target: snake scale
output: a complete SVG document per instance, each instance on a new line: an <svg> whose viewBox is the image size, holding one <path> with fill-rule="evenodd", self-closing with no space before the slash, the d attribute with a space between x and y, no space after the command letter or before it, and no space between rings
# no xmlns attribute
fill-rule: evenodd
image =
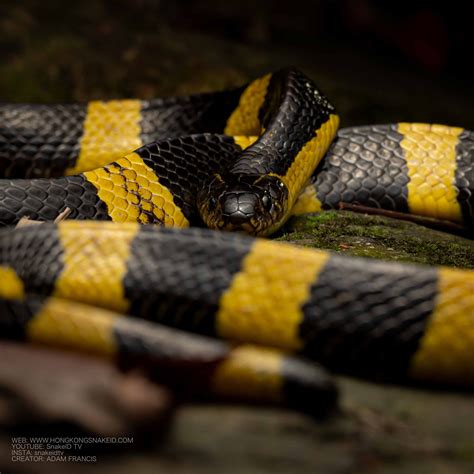
<svg viewBox="0 0 474 474"><path fill-rule="evenodd" d="M0 328L3 337L92 352L132 366L147 366L152 376L192 396L278 403L320 415L336 404L337 390L323 366L333 371L396 382L413 382L468 387L474 386L474 271L420 266L351 258L262 239L278 230L291 215L337 208L341 201L452 221L472 229L474 221L474 133L459 128L437 125L403 123L346 128L337 132L339 118L331 103L304 74L290 67L262 77L234 90L168 99L99 101L83 105L0 105L0 226L9 227L0 231ZM42 221L53 221L67 207L71 212L67 221L13 228L23 216Z"/></svg>

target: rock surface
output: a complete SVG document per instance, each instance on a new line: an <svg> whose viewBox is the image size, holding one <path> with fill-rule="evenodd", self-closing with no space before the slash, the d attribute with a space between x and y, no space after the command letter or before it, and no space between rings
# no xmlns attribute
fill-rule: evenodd
<svg viewBox="0 0 474 474"><path fill-rule="evenodd" d="M442 393L391 386L384 386L343 378L337 378L342 391L342 414L324 422L318 422L294 413L263 408L195 406L189 406L179 409L169 434L163 443L144 448L136 445L124 446L110 453L98 452L96 464L78 463L68 464L67 471L72 474L125 473L134 472L146 474L159 472L174 473L266 473L270 474L323 472L330 474L355 472L380 473L470 473L474 460L472 396L467 394ZM65 468L63 463L31 464L16 464L11 472L61 474ZM0 456L4 462L9 456L10 440L6 436L0 436Z"/></svg>
<svg viewBox="0 0 474 474"><path fill-rule="evenodd" d="M442 265L466 268L474 268L474 240L435 230L409 222L386 217L365 215L346 211L329 211L316 214L293 218L288 224L288 232L279 237L279 240L286 241L315 248L325 249L353 256L364 257L432 265Z"/></svg>
<svg viewBox="0 0 474 474"><path fill-rule="evenodd" d="M11 51L0 66L0 85L3 101L80 101L118 97L150 97L204 91L239 85L249 79L288 64L295 64L316 80L339 109L343 126L404 120L440 122L474 128L472 86L464 88L447 80L432 81L425 75L381 56L373 60L360 43L347 47L337 41L311 42L294 34L265 49L258 41L267 30L265 9L256 7L256 13L248 18L243 11L239 21L248 27L251 46L201 32L174 28L173 23L181 10L171 8L165 16L160 8L162 2L144 1L136 8L119 1L121 7L111 10L105 1L84 0L66 8L62 1L44 2L20 0L0 14L0 52ZM425 389L379 385L347 378L338 378L342 397L340 415L321 423L291 412L234 406L188 406L179 408L166 440L159 442L160 428L147 432L148 446L137 442L111 451L97 451L97 463L11 463L11 429L17 416L17 436L29 436L19 424L25 413L14 414L11 396L19 381L31 387L35 377L28 378L18 359L17 380L0 386L0 473L86 473L143 474L161 472L173 474L295 473L395 473L438 474L471 473L474 468L474 404L472 394L430 391ZM474 268L474 247L471 241L403 222L345 212L332 212L296 219L279 238L285 241L361 256ZM111 376L111 367L99 369L109 375L99 384L106 392L114 387L105 382ZM82 401L70 410L93 409ZM142 394L154 392L144 381ZM47 402L43 386L41 407ZM225 30L231 23L220 20ZM59 426L51 435L60 436ZM22 400L15 394L15 406Z"/></svg>

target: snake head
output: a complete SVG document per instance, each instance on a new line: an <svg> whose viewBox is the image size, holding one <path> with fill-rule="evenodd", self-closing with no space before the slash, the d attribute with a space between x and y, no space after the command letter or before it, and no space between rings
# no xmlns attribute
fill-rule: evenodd
<svg viewBox="0 0 474 474"><path fill-rule="evenodd" d="M228 176L214 175L213 179L198 195L198 208L202 219L209 228L221 230L240 231L253 235L268 235L277 229L284 221L288 213L288 191L284 183L277 176L267 175L262 176L256 175L234 175Z"/></svg>

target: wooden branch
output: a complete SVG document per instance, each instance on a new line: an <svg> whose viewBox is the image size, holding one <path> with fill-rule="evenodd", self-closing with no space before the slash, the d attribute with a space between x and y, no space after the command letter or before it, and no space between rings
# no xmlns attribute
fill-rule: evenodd
<svg viewBox="0 0 474 474"><path fill-rule="evenodd" d="M40 225L44 223L46 221L41 221L30 219L27 217L22 217L17 224L16 227L17 228L36 225ZM71 209L67 207L54 219L53 223L58 223L66 219L71 213Z"/></svg>
<svg viewBox="0 0 474 474"><path fill-rule="evenodd" d="M456 223L444 220L425 217L411 214L388 210L376 208L355 204L340 202L338 206L340 210L344 210L371 215L379 215L385 217L412 222L430 228L463 236L473 236L466 227Z"/></svg>
<svg viewBox="0 0 474 474"><path fill-rule="evenodd" d="M66 207L54 220L53 222L56 223L60 222L66 219L71 213L72 212L70 208Z"/></svg>

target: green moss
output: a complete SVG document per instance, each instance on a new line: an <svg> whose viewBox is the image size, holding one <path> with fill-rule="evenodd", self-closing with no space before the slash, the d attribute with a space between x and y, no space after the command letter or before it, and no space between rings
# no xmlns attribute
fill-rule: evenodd
<svg viewBox="0 0 474 474"><path fill-rule="evenodd" d="M329 211L295 218L286 226L285 233L278 239L306 246L335 251L355 256L411 262L435 265L444 265L469 268L474 268L474 241L442 232L433 230L408 222L377 216L370 216L343 211Z"/></svg>

